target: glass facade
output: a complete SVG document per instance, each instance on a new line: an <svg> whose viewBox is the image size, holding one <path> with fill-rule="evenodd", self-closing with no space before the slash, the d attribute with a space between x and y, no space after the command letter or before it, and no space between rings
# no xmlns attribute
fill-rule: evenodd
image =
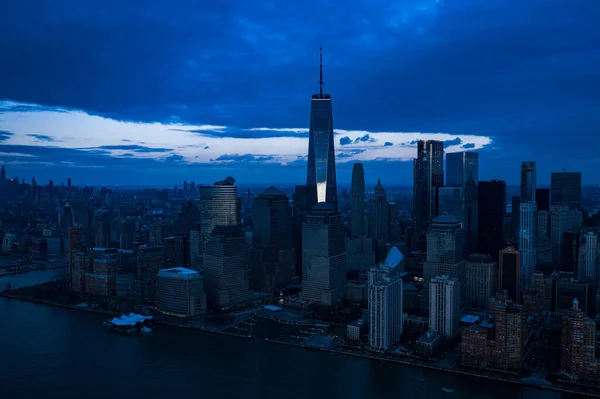
<svg viewBox="0 0 600 399"><path fill-rule="evenodd" d="M565 205L572 209L581 209L581 172L553 172L551 175L551 201L552 205Z"/></svg>
<svg viewBox="0 0 600 399"><path fill-rule="evenodd" d="M307 180L307 185L315 185L317 189L317 198L318 202L328 202L337 205L337 194L335 160L332 107L331 97L327 94L318 94L312 96L311 108L309 142Z"/></svg>

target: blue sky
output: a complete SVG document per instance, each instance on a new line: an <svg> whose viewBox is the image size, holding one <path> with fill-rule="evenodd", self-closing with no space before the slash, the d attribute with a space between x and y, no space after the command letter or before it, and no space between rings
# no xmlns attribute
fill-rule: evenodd
<svg viewBox="0 0 600 399"><path fill-rule="evenodd" d="M84 1L8 0L0 15L0 159L6 163L9 174L45 183L49 179L100 184L174 184L185 179L208 183L230 174L245 183L303 183L306 172L307 132L311 94L318 89L318 48L323 44L325 88L333 97L339 182L349 182L352 162L364 162L367 181L371 185L379 176L386 185L412 184L412 159L416 153L415 140L426 138L447 140L447 151L479 150L481 179L504 179L517 184L521 160L536 160L539 184L548 184L550 171L582 171L584 183L600 184L600 33L596 25L600 4L597 0L512 0L288 1Z"/></svg>

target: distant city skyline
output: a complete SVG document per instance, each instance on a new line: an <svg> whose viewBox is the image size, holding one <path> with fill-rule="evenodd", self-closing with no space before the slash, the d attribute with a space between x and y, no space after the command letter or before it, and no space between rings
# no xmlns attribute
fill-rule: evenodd
<svg viewBox="0 0 600 399"><path fill-rule="evenodd" d="M338 183L349 182L353 162L363 162L367 185L381 178L385 185L410 184L417 140L444 140L446 154L467 149L480 151L480 180L503 179L510 185L518 183L521 161L536 160L539 185L548 185L551 171L582 171L582 184L600 184L600 176L587 172L597 169L599 159L592 144L600 124L600 73L600 47L594 27L600 4L535 0L530 2L408 0L401 2L381 1L375 8L359 2L349 2L341 13L338 4L309 1L276 9L263 4L250 8L233 1L201 7L184 1L164 6L133 1L115 6L102 2L89 2L74 11L67 2L52 5L36 4L36 12L25 21L19 15L29 15L27 2L11 2L0 15L0 34L3 51L0 55L0 74L8 78L0 81L0 161L6 162L12 174L44 182L64 176L94 184L168 184L177 180L211 181L227 173L242 183L253 183L267 176L272 183L305 180L311 95L318 87L318 46L323 46L326 71L325 88L335 102L335 146ZM522 23L535 20L535 30Z"/></svg>

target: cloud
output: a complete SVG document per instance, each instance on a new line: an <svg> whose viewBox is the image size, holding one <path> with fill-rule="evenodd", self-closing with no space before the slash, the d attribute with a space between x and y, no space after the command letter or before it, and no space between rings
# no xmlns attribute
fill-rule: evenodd
<svg viewBox="0 0 600 399"><path fill-rule="evenodd" d="M54 139L54 138L47 135L35 134L28 134L28 136L34 138L39 141L52 142L58 141Z"/></svg>
<svg viewBox="0 0 600 399"><path fill-rule="evenodd" d="M346 136L339 138L339 144L342 146L352 144L352 140L347 136Z"/></svg>
<svg viewBox="0 0 600 399"><path fill-rule="evenodd" d="M394 144L390 142L388 141L384 143L384 147L394 146L392 145Z"/></svg>
<svg viewBox="0 0 600 399"><path fill-rule="evenodd" d="M471 149L475 148L475 144L471 143L466 143L468 144L463 144L461 147L461 148L466 149Z"/></svg>
<svg viewBox="0 0 600 399"><path fill-rule="evenodd" d="M209 146L204 146L205 151L206 150L210 148Z"/></svg>
<svg viewBox="0 0 600 399"><path fill-rule="evenodd" d="M354 140L354 143L365 142L373 142L377 141L368 134L365 134L364 136L358 137Z"/></svg>
<svg viewBox="0 0 600 399"><path fill-rule="evenodd" d="M185 161L185 158L182 156L178 154L173 154L164 159L164 162L173 163L180 163Z"/></svg>
<svg viewBox="0 0 600 399"><path fill-rule="evenodd" d="M0 142L5 141L12 137L13 135L13 133L7 131L1 130L0 131Z"/></svg>
<svg viewBox="0 0 600 399"><path fill-rule="evenodd" d="M146 152L147 153L152 153L169 152L174 150L170 148L160 148L148 147L137 145L104 145L95 148L106 150L117 150L132 151L140 153Z"/></svg>
<svg viewBox="0 0 600 399"><path fill-rule="evenodd" d="M461 138L457 137L456 138L449 140L444 141L444 148L448 148L449 147L458 145L462 144L462 142Z"/></svg>
<svg viewBox="0 0 600 399"><path fill-rule="evenodd" d="M247 153L245 154L240 154L224 154L211 161L218 162L238 162L242 163L257 162L262 162L273 161L275 158L272 156L256 156L252 154Z"/></svg>

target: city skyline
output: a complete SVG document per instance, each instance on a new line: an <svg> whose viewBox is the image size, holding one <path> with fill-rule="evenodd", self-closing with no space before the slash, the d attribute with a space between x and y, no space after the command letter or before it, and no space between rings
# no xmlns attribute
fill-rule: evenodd
<svg viewBox="0 0 600 399"><path fill-rule="evenodd" d="M582 184L599 184L598 177L585 172L599 162L592 146L578 145L591 139L598 123L596 91L600 83L596 69L599 44L590 32L597 3L580 5L537 1L513 5L498 2L448 1L419 0L392 5L385 2L369 9L350 2L343 25L334 23L341 17L332 4L287 5L290 17L310 13L318 18L312 27L287 19L269 18L275 10L266 5L259 12L234 4L213 5L200 12L189 4L166 8L144 5L145 13L133 13L139 6L134 2L118 8L90 3L73 12L65 3L47 9L40 5L26 24L19 17L27 3L12 4L0 18L3 44L0 73L11 78L0 82L0 155L13 175L45 181L62 176L98 184L166 184L203 175L208 182L226 173L248 184L268 172L272 183L303 181L306 165L310 109L307 100L319 85L316 77L319 45L323 45L327 70L326 89L336 100L335 146L338 182L349 182L353 162L364 162L366 183L371 184L380 176L386 185L410 185L417 139L446 141L445 153L474 149L481 153L480 180L503 179L511 186L519 181L519 164L524 160L536 160L539 185L548 185L551 171L583 171ZM532 15L537 22L535 32L520 22ZM95 45L85 45L93 31ZM496 23L483 24L492 14ZM191 25L199 32L189 33Z"/></svg>

